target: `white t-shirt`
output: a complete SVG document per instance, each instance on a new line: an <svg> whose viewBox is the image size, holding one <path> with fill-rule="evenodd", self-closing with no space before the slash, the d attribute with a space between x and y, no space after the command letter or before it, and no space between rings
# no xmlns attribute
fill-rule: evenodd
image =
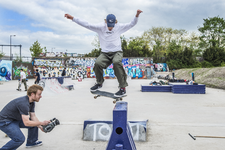
<svg viewBox="0 0 225 150"><path fill-rule="evenodd" d="M121 24L123 23L116 23L114 27L111 31L108 30L107 23L103 22L104 23L94 24L90 24L86 21L74 17L73 20L73 21L82 26L88 29L97 33L99 37L100 45L102 53L103 52L111 52L122 51L121 45L121 41L120 36L121 34L127 31L131 28L136 25L138 21L138 17L134 17L134 19L129 23Z"/></svg>
<svg viewBox="0 0 225 150"><path fill-rule="evenodd" d="M26 79L26 74L22 71L20 74L20 76L22 79Z"/></svg>

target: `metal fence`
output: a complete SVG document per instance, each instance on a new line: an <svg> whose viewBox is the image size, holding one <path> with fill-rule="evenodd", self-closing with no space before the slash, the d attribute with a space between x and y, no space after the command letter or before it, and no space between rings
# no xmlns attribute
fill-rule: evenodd
<svg viewBox="0 0 225 150"><path fill-rule="evenodd" d="M32 57L27 56L23 56L21 57L22 61L22 62L26 62L31 63L32 61ZM10 60L10 57L8 56L4 56L1 58L0 59L5 60ZM20 60L20 57L16 56L13 57L12 55L12 60Z"/></svg>

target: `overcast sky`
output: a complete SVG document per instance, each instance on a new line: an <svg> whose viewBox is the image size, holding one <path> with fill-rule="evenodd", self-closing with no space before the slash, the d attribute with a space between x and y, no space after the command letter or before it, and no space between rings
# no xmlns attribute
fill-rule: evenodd
<svg viewBox="0 0 225 150"><path fill-rule="evenodd" d="M46 47L49 52L65 52L85 54L91 52L95 47L91 44L97 34L88 30L65 18L63 14L68 13L72 15L86 20L90 23L98 23L104 20L108 14L114 14L120 23L126 23L131 21L135 15L138 8L144 12L139 17L138 24L124 34L125 38L140 36L147 30L153 27L171 27L174 29L184 29L190 32L195 31L197 32L198 26L203 26L203 19L217 16L225 18L225 0L143 0L0 0L0 45L5 44L10 45L10 35L17 35L11 38L13 44L22 45L22 56L30 56L29 48L37 39L42 47ZM10 47L0 47L0 51L3 51L7 56L9 53ZM19 48L13 48L13 54L19 54Z"/></svg>

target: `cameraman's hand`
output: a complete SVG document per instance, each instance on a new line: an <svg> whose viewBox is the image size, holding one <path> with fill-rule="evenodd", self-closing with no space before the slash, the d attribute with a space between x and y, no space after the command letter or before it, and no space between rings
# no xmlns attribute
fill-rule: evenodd
<svg viewBox="0 0 225 150"><path fill-rule="evenodd" d="M43 127L44 126L39 125L41 126L38 126L39 129L43 132L44 132Z"/></svg>
<svg viewBox="0 0 225 150"><path fill-rule="evenodd" d="M41 125L47 125L52 121L48 120L44 120L46 121L41 122Z"/></svg>

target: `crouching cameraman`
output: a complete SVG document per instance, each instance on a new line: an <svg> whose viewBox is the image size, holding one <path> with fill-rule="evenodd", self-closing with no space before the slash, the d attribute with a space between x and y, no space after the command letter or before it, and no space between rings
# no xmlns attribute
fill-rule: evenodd
<svg viewBox="0 0 225 150"><path fill-rule="evenodd" d="M21 131L20 128L28 128L28 135L26 145L26 147L31 147L35 146L42 145L42 141L38 141L38 128L40 128L43 132L43 126L47 125L51 122L50 120L44 121L43 122L39 121L35 114L35 102L39 102L40 98L42 97L42 93L43 89L41 86L37 85L33 85L29 87L27 91L27 95L22 97L17 98L11 101L1 110L0 115L0 130L1 130L8 135L11 139L10 141L3 146L0 150L14 150L21 146L24 142L25 141L25 137Z"/></svg>

